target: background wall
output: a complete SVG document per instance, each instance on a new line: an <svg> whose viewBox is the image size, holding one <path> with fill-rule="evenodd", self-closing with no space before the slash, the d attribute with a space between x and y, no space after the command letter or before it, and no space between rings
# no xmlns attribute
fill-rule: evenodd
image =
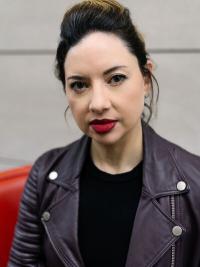
<svg viewBox="0 0 200 267"><path fill-rule="evenodd" d="M58 42L60 22L67 7L76 2L67 0L52 1L48 0L39 1L15 0L0 0L0 170L31 163L44 151L57 146L63 146L79 137L81 134L73 121L69 111L67 125L64 119L64 112L67 102L60 83L55 79L53 70L56 46ZM200 68L200 37L199 33L200 21L199 13L200 7L200 0L181 0L173 1L153 0L149 1L143 0L123 0L122 3L130 8L133 20L144 35L148 49L156 65L155 75L160 85L160 98L158 108L158 115L151 123L158 133L175 142L192 152L200 155L200 126L199 122L200 112L199 102L200 78L199 72Z"/></svg>

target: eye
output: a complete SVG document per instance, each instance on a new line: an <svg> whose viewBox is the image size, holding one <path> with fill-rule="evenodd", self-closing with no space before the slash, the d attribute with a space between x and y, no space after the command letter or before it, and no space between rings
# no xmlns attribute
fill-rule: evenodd
<svg viewBox="0 0 200 267"><path fill-rule="evenodd" d="M117 74L117 75L112 76L111 80L108 82L113 84L116 85L122 82L124 80L128 78L126 76L121 74Z"/></svg>
<svg viewBox="0 0 200 267"><path fill-rule="evenodd" d="M87 86L85 82L78 81L74 81L76 82L72 82L70 85L70 88L78 93L84 91L87 87Z"/></svg>

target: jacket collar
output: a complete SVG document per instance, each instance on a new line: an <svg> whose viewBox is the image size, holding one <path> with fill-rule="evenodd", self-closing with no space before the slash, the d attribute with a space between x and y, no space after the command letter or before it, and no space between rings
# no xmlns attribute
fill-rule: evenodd
<svg viewBox="0 0 200 267"><path fill-rule="evenodd" d="M184 232L186 231L185 227L178 221L171 217L170 210L169 198L165 197L161 203L157 200L163 196L168 196L177 194L181 194L189 190L187 188L183 191L178 191L176 187L178 181L185 179L179 168L176 160L175 145L174 145L157 135L152 128L144 123L142 123L144 148L143 159L143 187L132 231L126 263L126 267L139 266L151 267L159 261L163 255L180 237L173 236L172 232L172 228L177 225L181 226ZM54 170L58 172L59 178L50 182L60 185L64 190L58 190L55 201L48 208L51 214L51 219L46 222L42 221L55 247L59 248L59 250L63 252L60 258L66 267L66 259L72 261L74 266L84 266L78 245L78 234L77 227L79 199L79 178L84 163L87 150L90 146L91 139L84 135L82 138L66 147L54 163L49 166L49 170ZM51 194L54 196L54 190Z"/></svg>
<svg viewBox="0 0 200 267"><path fill-rule="evenodd" d="M177 183L181 180L186 180L180 168L177 164L175 156L175 145L166 140L158 135L152 128L143 122L142 121L143 143L143 189L151 195L154 196L158 196L174 194L180 194L176 187ZM83 135L80 139L76 141L67 147L67 151L65 151L64 156L56 168L57 172L61 175L60 181L62 181L62 185L67 184L76 185L76 179L79 178L86 157L86 153L90 146L91 138L85 135ZM188 191L188 187L180 193Z"/></svg>
<svg viewBox="0 0 200 267"><path fill-rule="evenodd" d="M178 194L181 192L177 190L177 183L182 180L186 180L181 170L180 166L178 166L178 162L176 159L176 145L166 140L157 134L150 126L143 124L143 144L144 154L143 152L144 157L143 176L143 184L144 188L147 192L153 196L161 196L173 194ZM186 187L181 193L188 191L188 187Z"/></svg>

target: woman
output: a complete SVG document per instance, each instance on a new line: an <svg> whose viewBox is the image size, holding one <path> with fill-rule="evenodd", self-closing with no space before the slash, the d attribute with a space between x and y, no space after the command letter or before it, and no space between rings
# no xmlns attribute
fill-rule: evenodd
<svg viewBox="0 0 200 267"><path fill-rule="evenodd" d="M66 146L50 150L37 159L28 178L22 199L8 266L82 267L148 267L152 266L165 267L196 267L200 266L200 200L199 196L200 182L200 159L156 134L148 125L152 112L155 94L152 80L156 81L152 73L153 65L146 51L143 39L131 21L128 9L113 0L95 0L93 1L84 1L74 6L65 13L61 27L61 38L57 49L56 64L57 77L61 80L73 116L77 124L84 134L80 139ZM148 107L149 113L146 113L144 107Z"/></svg>

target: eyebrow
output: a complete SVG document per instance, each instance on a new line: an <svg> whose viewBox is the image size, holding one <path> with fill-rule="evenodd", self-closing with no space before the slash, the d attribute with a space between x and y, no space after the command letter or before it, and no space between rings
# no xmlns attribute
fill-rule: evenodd
<svg viewBox="0 0 200 267"><path fill-rule="evenodd" d="M127 66L123 65L119 65L121 66L115 66L111 68L109 68L109 69L104 71L103 74L104 75L106 75L118 69L123 68L127 68ZM74 76L69 76L67 79L67 80L72 79L83 80L84 78L84 77L77 75L72 75Z"/></svg>

